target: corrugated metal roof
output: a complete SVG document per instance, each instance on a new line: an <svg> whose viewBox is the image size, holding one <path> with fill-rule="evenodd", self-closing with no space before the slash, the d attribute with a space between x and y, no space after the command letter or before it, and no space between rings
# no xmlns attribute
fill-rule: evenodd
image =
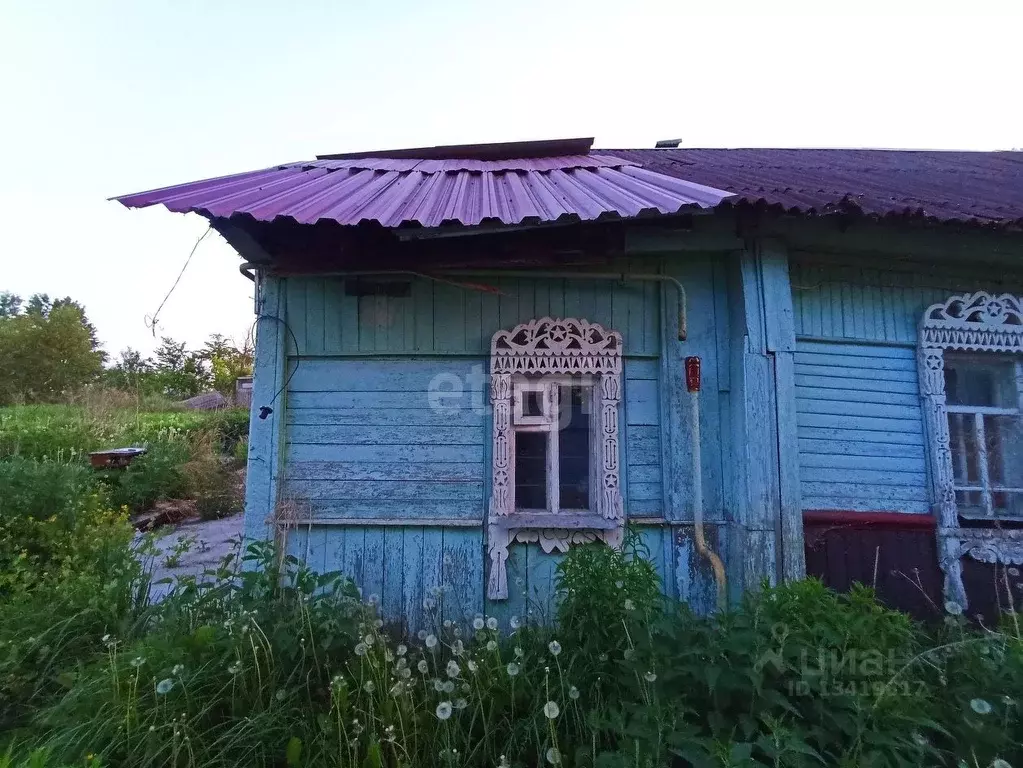
<svg viewBox="0 0 1023 768"><path fill-rule="evenodd" d="M385 227L414 226L435 227L450 223L471 226L493 222L507 225L676 213L687 208L713 208L730 194L642 167L638 163L598 153L502 159L446 159L378 157L376 152L372 158L326 158L159 189L116 198L130 208L162 204L172 211L195 212L212 217L247 215L264 222L286 217L304 225L329 220L348 226L373 221Z"/></svg>
<svg viewBox="0 0 1023 768"><path fill-rule="evenodd" d="M600 154L614 156L642 164L643 168L732 192L740 201L778 206L788 211L816 214L855 209L872 216L911 215L950 221L972 221L1003 225L1023 223L1023 152L985 152L812 149L635 149L631 150L600 150Z"/></svg>

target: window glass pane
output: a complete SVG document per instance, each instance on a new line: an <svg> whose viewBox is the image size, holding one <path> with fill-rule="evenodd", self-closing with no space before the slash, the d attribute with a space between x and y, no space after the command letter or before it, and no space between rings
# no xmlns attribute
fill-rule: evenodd
<svg viewBox="0 0 1023 768"><path fill-rule="evenodd" d="M948 405L1014 408L1018 405L1015 383L1015 370L1013 360L992 355L981 356L949 353L945 357L945 381L946 397Z"/></svg>
<svg viewBox="0 0 1023 768"><path fill-rule="evenodd" d="M521 509L547 509L546 492L547 475L546 469L547 433L519 431L515 435L515 506Z"/></svg>
<svg viewBox="0 0 1023 768"><path fill-rule="evenodd" d="M1023 432L1019 418L1014 416L985 416L984 422L985 443L987 447L987 454L989 482L993 492L992 501L996 516L1020 516L1020 493L1010 490L1023 488Z"/></svg>
<svg viewBox="0 0 1023 768"><path fill-rule="evenodd" d="M561 387L559 429L559 504L562 509L589 509L590 445L589 392L584 386Z"/></svg>
<svg viewBox="0 0 1023 768"><path fill-rule="evenodd" d="M535 417L543 415L543 392L528 390L522 393L522 416Z"/></svg>

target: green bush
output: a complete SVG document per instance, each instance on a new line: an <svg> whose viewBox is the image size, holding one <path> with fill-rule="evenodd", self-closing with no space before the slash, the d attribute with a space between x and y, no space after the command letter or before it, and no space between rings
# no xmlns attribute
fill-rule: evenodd
<svg viewBox="0 0 1023 768"><path fill-rule="evenodd" d="M71 559L93 532L119 523L124 516L111 506L105 492L98 484L91 470L81 465L15 458L0 462L0 593L20 581L35 579L55 561Z"/></svg>
<svg viewBox="0 0 1023 768"><path fill-rule="evenodd" d="M125 469L107 470L103 473L105 481L110 489L111 498L115 505L127 507L134 512L143 511L150 508L158 500L168 498L180 498L185 494L186 483L182 466L189 460L191 452L189 444L183 439L172 437L151 444L144 455L138 457Z"/></svg>

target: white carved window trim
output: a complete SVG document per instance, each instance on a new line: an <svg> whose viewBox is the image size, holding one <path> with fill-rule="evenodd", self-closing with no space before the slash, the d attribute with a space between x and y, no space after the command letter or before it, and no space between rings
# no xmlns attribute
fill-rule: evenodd
<svg viewBox="0 0 1023 768"><path fill-rule="evenodd" d="M953 296L944 302L930 306L925 312L921 323L918 352L918 369L927 435L931 482L938 518L937 534L940 565L945 575L945 598L965 607L967 603L962 577L961 558L966 555L983 562L1023 565L1023 529L1005 529L994 527L960 527L957 505L944 375L946 351L1023 355L1023 298L1007 294L996 295L978 292Z"/></svg>
<svg viewBox="0 0 1023 768"><path fill-rule="evenodd" d="M619 473L619 411L622 389L622 334L582 319L543 317L494 334L491 345L491 400L493 415L492 483L488 525L488 550L491 562L487 598L497 600L508 597L506 566L509 547L513 541L538 542L545 552L566 552L571 545L600 539L613 546L621 546L624 522ZM599 444L591 446L590 509L584 512L558 513L516 510L514 498L514 429L518 428L552 429L557 394L552 390L579 376L591 383L591 438ZM539 417L522 416L521 390L543 391L544 415Z"/></svg>

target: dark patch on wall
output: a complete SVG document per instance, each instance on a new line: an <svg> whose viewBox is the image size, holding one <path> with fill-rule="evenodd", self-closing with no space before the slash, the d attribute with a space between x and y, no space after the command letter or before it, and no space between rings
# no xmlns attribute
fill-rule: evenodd
<svg viewBox="0 0 1023 768"><path fill-rule="evenodd" d="M917 618L932 621L940 617L943 610L942 586L943 576L938 563L934 529L930 527L909 527L873 522L855 522L848 524L824 522L807 522L804 529L807 574L819 578L828 586L839 591L846 591L856 582L873 587L881 601L889 606L906 612Z"/></svg>

